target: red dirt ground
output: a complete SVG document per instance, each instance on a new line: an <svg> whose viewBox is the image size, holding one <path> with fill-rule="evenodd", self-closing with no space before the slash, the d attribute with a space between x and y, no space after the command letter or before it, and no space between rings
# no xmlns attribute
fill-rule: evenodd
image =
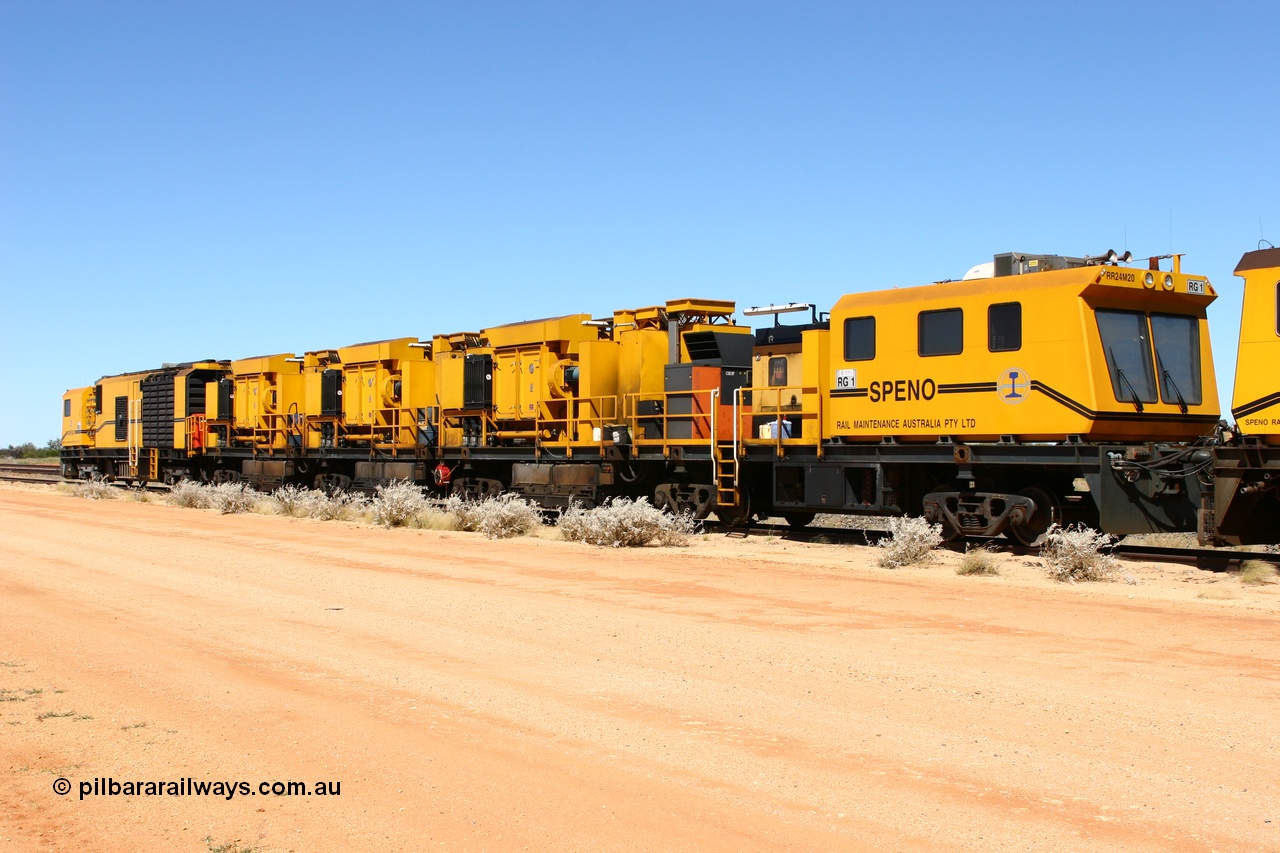
<svg viewBox="0 0 1280 853"><path fill-rule="evenodd" d="M228 844L265 851L586 850L1236 851L1280 849L1280 587L1245 588L1234 578L1174 566L1132 565L1135 584L1054 585L1027 558L1002 556L1000 577L958 577L953 553L910 569L876 569L873 548L706 536L686 548L605 550L539 537L494 542L465 533L398 530L116 501L88 502L45 487L4 486L0 498L0 843L13 851L202 851ZM341 796L89 796L79 799L79 785L97 779L341 782ZM64 797L51 788L60 776L73 786Z"/></svg>

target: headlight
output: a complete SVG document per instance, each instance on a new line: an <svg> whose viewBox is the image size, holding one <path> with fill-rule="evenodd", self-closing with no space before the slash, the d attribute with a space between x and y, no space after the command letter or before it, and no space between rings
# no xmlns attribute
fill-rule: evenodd
<svg viewBox="0 0 1280 853"><path fill-rule="evenodd" d="M1173 290L1174 286L1174 280L1172 275L1166 275L1163 280L1163 286L1165 290L1169 291Z"/></svg>
<svg viewBox="0 0 1280 853"><path fill-rule="evenodd" d="M1147 272L1144 277L1144 286L1148 288L1154 287L1154 276L1152 272Z"/></svg>

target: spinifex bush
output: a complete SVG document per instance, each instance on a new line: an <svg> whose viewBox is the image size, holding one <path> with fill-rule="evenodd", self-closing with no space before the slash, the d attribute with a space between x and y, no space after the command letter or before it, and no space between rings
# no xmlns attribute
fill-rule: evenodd
<svg viewBox="0 0 1280 853"><path fill-rule="evenodd" d="M326 521L335 520L355 520L369 506L370 500L364 494L341 491L327 493L314 489L308 496L303 507L306 516L314 519Z"/></svg>
<svg viewBox="0 0 1280 853"><path fill-rule="evenodd" d="M564 539L609 547L640 547L651 543L668 546L685 544L688 536L697 530L698 523L689 515L675 515L662 512L642 498L632 499L618 497L588 511L575 504L562 514L557 525Z"/></svg>
<svg viewBox="0 0 1280 853"><path fill-rule="evenodd" d="M445 512L454 517L458 530L479 532L490 538L508 538L529 534L542 524L542 512L536 505L512 493L507 493L495 498L488 498L478 501L468 501L453 495L446 501Z"/></svg>
<svg viewBox="0 0 1280 853"><path fill-rule="evenodd" d="M941 524L932 524L920 517L890 517L887 524L889 536L876 543L881 550L878 560L879 565L886 568L893 568L920 563L929 558L931 552L943 542Z"/></svg>
<svg viewBox="0 0 1280 853"><path fill-rule="evenodd" d="M308 515L308 505L314 500L312 490L293 484L285 484L271 494L271 499L278 514L295 517L304 517Z"/></svg>
<svg viewBox="0 0 1280 853"><path fill-rule="evenodd" d="M1112 579L1119 569L1119 561L1109 554L1102 553L1102 549L1112 546L1117 539L1113 536L1098 532L1082 524L1065 527L1055 524L1047 530L1041 552L1048 576L1058 582L1099 581Z"/></svg>
<svg viewBox="0 0 1280 853"><path fill-rule="evenodd" d="M78 482L75 487L76 495L83 498L94 500L113 499L117 497L115 488L110 485L100 477L94 477L90 479Z"/></svg>
<svg viewBox="0 0 1280 853"><path fill-rule="evenodd" d="M406 480L393 482L384 486L379 486L371 505L374 523L388 527L398 527L407 525L413 518L426 509L428 505L421 488Z"/></svg>
<svg viewBox="0 0 1280 853"><path fill-rule="evenodd" d="M209 487L191 480L183 480L172 487L167 497L167 502L174 506L190 508L205 508L209 506Z"/></svg>
<svg viewBox="0 0 1280 853"><path fill-rule="evenodd" d="M247 484L242 482L227 482L208 488L208 505L223 514L245 513L252 511L262 495Z"/></svg>

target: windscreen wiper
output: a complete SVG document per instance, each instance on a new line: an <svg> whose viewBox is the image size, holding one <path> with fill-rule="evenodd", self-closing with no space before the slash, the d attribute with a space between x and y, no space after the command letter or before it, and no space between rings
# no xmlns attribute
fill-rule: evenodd
<svg viewBox="0 0 1280 853"><path fill-rule="evenodd" d="M1188 406L1170 372L1164 365L1157 347L1156 352L1156 358L1163 379L1167 380L1168 384L1173 390L1179 405L1181 413L1186 414L1188 411Z"/></svg>
<svg viewBox="0 0 1280 853"><path fill-rule="evenodd" d="M1108 347L1112 363L1115 367L1116 375L1119 381L1123 383L1128 388L1132 398L1130 402L1134 405L1137 412L1142 413L1144 409L1143 405L1134 387L1127 378L1124 372L1114 354L1113 348Z"/></svg>

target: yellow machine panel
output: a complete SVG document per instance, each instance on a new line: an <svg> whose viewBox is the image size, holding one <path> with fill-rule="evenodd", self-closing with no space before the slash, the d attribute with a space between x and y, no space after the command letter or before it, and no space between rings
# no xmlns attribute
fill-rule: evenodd
<svg viewBox="0 0 1280 853"><path fill-rule="evenodd" d="M1262 437L1267 444L1280 445L1280 380L1277 365L1280 361L1280 250L1272 248L1245 253L1234 272L1244 279L1244 298L1231 411L1243 433Z"/></svg>
<svg viewBox="0 0 1280 853"><path fill-rule="evenodd" d="M301 359L290 353L235 360L230 365L232 387L230 412L219 411L216 423L218 440L232 446L242 446L270 452L293 444L300 445L304 386L301 370Z"/></svg>

